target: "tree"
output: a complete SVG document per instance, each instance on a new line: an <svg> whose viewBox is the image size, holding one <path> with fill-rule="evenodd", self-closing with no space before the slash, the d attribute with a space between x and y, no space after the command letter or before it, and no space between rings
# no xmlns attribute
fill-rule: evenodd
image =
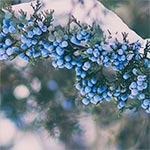
<svg viewBox="0 0 150 150"><path fill-rule="evenodd" d="M10 34L7 34L7 29L3 26L2 30L7 36L1 34L1 41L5 43L7 50L4 51L6 55L2 54L1 59L9 58L13 58L12 59L18 55L23 59L28 60L32 63L40 58L45 59L50 55L53 59L52 63L54 67L63 68L64 66L68 69L74 68L77 76L76 87L80 92L82 102L87 105L91 102L96 104L103 101L104 97L108 102L112 94L115 99L116 97L115 103L117 103L118 107L121 111L127 108L139 108L140 104L149 113L149 100L144 98L149 96L149 83L146 81L149 81L149 59L148 55L149 51L149 44L148 42L144 49L144 55L138 50L141 50L141 45L145 44L145 41L135 33L128 28L116 15L104 8L103 4L94 5L92 6L98 7L98 13L103 8L104 14L106 13L108 17L102 15L100 21L102 21L104 25L96 26L98 25L89 26L78 22L76 16L71 19L67 27L55 26L52 25L52 16L53 12L38 13L41 4L37 3L37 7L33 6L34 12L29 19L22 10L18 19L13 13L5 12L1 12L6 15L2 25L6 25ZM46 94L44 97L45 101L40 98L38 102L42 108L46 105L54 104L48 113L49 114L53 114L54 119L62 120L66 120L70 126L76 125L76 119L68 120L66 117L65 111L63 116L55 116L55 110L63 112L62 106L58 105L55 101L51 102L47 101ZM63 131L65 128L55 120L50 120L51 116L47 123L48 129L52 130L56 127L60 128L63 134L69 131ZM115 29L110 22L107 22L112 14L114 22L125 28L116 28L119 32L117 35ZM105 70L109 68L110 70L110 63L117 73L113 71L109 76L106 76L107 72ZM136 81L143 85L142 90L137 91L137 87L133 87ZM16 23L17 31L7 21L12 19ZM125 91L124 87L131 86L131 91ZM22 34L21 44L18 37L18 33ZM140 94L140 100L136 101L137 94ZM102 30L105 36L106 35L106 39L102 39ZM32 48L30 52L29 48L35 45L36 49ZM130 95L130 92L133 97L131 99L127 100ZM72 104L67 100L66 102L67 106ZM73 22L76 27L71 28ZM116 55L121 56L119 61ZM139 64L142 69L138 71ZM126 61L126 57L128 57L127 62L124 62L124 58ZM68 96L74 99L74 96L70 95ZM126 32L122 36L121 32ZM114 79L110 75L115 75ZM96 10L94 10L94 15L95 17ZM32 45L30 42L33 38ZM117 65L117 63L121 63L121 65ZM110 53L109 49L113 50ZM94 92L90 93L92 89ZM16 10L18 6L14 8ZM126 33L129 33L128 37ZM118 40L115 40L116 36ZM92 99L89 99L91 95ZM72 132L72 129L68 130ZM43 38L46 40L41 40Z"/></svg>

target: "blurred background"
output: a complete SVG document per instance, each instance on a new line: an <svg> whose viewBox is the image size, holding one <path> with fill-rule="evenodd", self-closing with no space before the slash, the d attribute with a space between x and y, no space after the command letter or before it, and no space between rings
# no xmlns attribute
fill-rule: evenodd
<svg viewBox="0 0 150 150"><path fill-rule="evenodd" d="M10 62L0 62L0 150L150 150L150 122L148 115L144 112L140 111L135 113L134 111L127 111L118 118L118 111L116 107L113 103L105 103L95 106L91 105L85 107L78 99L78 94L74 87L75 79L74 72L67 69L57 70L52 67L50 60L39 60L34 64L30 64L18 58ZM108 8L112 9L123 19L126 24L138 33L141 37L146 38L150 37L150 0L99 0ZM0 9L8 4L16 4L26 2L31 0L0 0ZM79 2L83 2L85 0L79 0Z"/></svg>

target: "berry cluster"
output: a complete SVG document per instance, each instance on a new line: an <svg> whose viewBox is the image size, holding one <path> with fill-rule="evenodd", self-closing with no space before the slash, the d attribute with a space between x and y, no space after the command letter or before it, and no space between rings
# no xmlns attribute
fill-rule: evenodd
<svg viewBox="0 0 150 150"><path fill-rule="evenodd" d="M26 60L33 58L34 59L38 57L42 57L47 58L50 54L50 52L51 48L49 43L45 40L42 39L44 38L40 38L46 36L48 33L48 27L40 20L39 20L30 19L26 21L26 24L21 24L23 23L18 24L17 27L21 34L21 43L20 45L21 53L18 55L22 58Z"/></svg>
<svg viewBox="0 0 150 150"><path fill-rule="evenodd" d="M146 112L150 113L150 109L148 106L146 107L143 106L146 105L145 102L146 101L144 100L149 101L148 99L150 96L149 92L150 88L149 85L150 87L149 82L149 76L145 75L145 74L143 75L141 71L139 70L141 69L135 68L134 67L132 71L134 78L131 79L134 79L129 86L130 94L130 98L132 98L136 99L140 101L143 101L141 105L145 110L146 108Z"/></svg>
<svg viewBox="0 0 150 150"><path fill-rule="evenodd" d="M50 35L48 38L48 39L51 44L53 48L51 51L51 55L50 55L52 58L53 59L52 64L56 69L56 67L60 68L64 68L64 67L68 69L72 69L74 67L81 66L82 64L81 59L82 61L82 57L81 56L77 56L79 55L74 48L74 46L78 45L76 46L82 45L83 42L87 42L87 41L90 36L86 30L82 30L75 35L71 35L69 40L69 36L65 34L60 36L60 34L58 37L54 35ZM84 70L88 69L85 67L90 67L87 61L84 65ZM84 71L83 75L85 73ZM55 35L55 32L54 33Z"/></svg>
<svg viewBox="0 0 150 150"><path fill-rule="evenodd" d="M1 24L2 27L0 31L1 31L0 34L0 60L5 60L9 58L9 56L13 55L13 54L18 52L19 50L19 48L15 46L15 42L16 40L14 38L14 34L18 33L17 32L16 27L16 23L14 22L12 17L13 17L12 13L8 13L10 12L6 13L5 12L4 18L2 22L2 26Z"/></svg>
<svg viewBox="0 0 150 150"><path fill-rule="evenodd" d="M117 104L118 109L122 110L126 108L130 105L130 99L138 102L135 108L140 106L145 109L147 113L150 113L150 91L149 93L150 85L150 61L147 55L149 52L149 46L145 47L144 54L140 54L141 44L137 41L133 43L129 43L125 34L123 37L124 41L122 43L116 40L109 42L106 40L99 42L95 42L93 45L92 39L94 35L92 28L87 26L79 27L75 30L70 30L63 28L59 26L53 27L51 24L51 19L48 24L48 22L42 19L37 16L27 19L22 15L17 18L10 12L5 12L5 15L1 24L0 33L0 60L4 60L18 56L25 60L30 61L34 60L38 58L52 58L52 66L56 68L61 68L74 69L76 76L76 83L75 87L80 93L82 102L86 105L90 103L97 104L103 102L103 100L109 101L113 99ZM111 77L107 77L103 70L107 69L114 74L113 81Z"/></svg>

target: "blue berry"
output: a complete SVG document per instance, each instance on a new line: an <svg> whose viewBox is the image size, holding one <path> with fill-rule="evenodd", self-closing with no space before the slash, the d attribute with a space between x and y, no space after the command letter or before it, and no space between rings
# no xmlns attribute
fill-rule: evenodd
<svg viewBox="0 0 150 150"><path fill-rule="evenodd" d="M72 69L73 67L74 66L70 63L65 63L65 67L68 69Z"/></svg>
<svg viewBox="0 0 150 150"><path fill-rule="evenodd" d="M118 109L121 109L126 106L124 105L127 104L123 101L120 101L118 105L117 104Z"/></svg>
<svg viewBox="0 0 150 150"><path fill-rule="evenodd" d="M40 56L42 54L39 52L34 52L33 55L34 58L36 58Z"/></svg>
<svg viewBox="0 0 150 150"><path fill-rule="evenodd" d="M91 92L91 87L87 86L85 88L85 92L87 93Z"/></svg>
<svg viewBox="0 0 150 150"><path fill-rule="evenodd" d="M132 71L134 75L137 75L138 71L138 69L134 68Z"/></svg>
<svg viewBox="0 0 150 150"><path fill-rule="evenodd" d="M13 54L14 52L14 50L12 48L8 48L6 51L7 55L9 55L9 56Z"/></svg>
<svg viewBox="0 0 150 150"><path fill-rule="evenodd" d="M141 105L142 108L147 109L149 106L150 108L150 100L146 99L145 99Z"/></svg>
<svg viewBox="0 0 150 150"><path fill-rule="evenodd" d="M93 99L96 104L103 99L98 95L95 95L93 98Z"/></svg>
<svg viewBox="0 0 150 150"><path fill-rule="evenodd" d="M82 69L86 71L91 67L91 63L88 61L84 63L82 67Z"/></svg>
<svg viewBox="0 0 150 150"><path fill-rule="evenodd" d="M131 92L132 97L133 96L137 96L138 94L138 90L136 89L132 89Z"/></svg>
<svg viewBox="0 0 150 150"><path fill-rule="evenodd" d="M4 17L6 18L4 19L8 19L12 18L13 14L12 16L12 13L8 12L6 12Z"/></svg>
<svg viewBox="0 0 150 150"><path fill-rule="evenodd" d="M71 57L68 55L66 56L65 57L65 61L70 62L71 61Z"/></svg>
<svg viewBox="0 0 150 150"><path fill-rule="evenodd" d="M57 45L56 50L57 54L61 56L62 55L64 54L64 49L58 46Z"/></svg>
<svg viewBox="0 0 150 150"><path fill-rule="evenodd" d="M123 77L126 81L130 76L129 73L126 72L123 76Z"/></svg>
<svg viewBox="0 0 150 150"><path fill-rule="evenodd" d="M139 94L138 99L141 100L145 99L145 94L141 93L143 94Z"/></svg>
<svg viewBox="0 0 150 150"><path fill-rule="evenodd" d="M96 78L92 78L91 81L92 84L96 84L97 83L97 79Z"/></svg>
<svg viewBox="0 0 150 150"><path fill-rule="evenodd" d="M16 30L14 26L10 26L8 29L10 33L16 33Z"/></svg>
<svg viewBox="0 0 150 150"><path fill-rule="evenodd" d="M28 37L31 38L34 36L34 32L33 31L29 31L28 33Z"/></svg>
<svg viewBox="0 0 150 150"><path fill-rule="evenodd" d="M126 51L127 49L127 47L124 43L121 47L122 50Z"/></svg>
<svg viewBox="0 0 150 150"><path fill-rule="evenodd" d="M72 37L70 41L74 44L79 45L80 45L80 41L75 38L77 37L73 36Z"/></svg>
<svg viewBox="0 0 150 150"><path fill-rule="evenodd" d="M5 43L7 46L11 46L13 42L12 41L11 39L7 39L6 38Z"/></svg>
<svg viewBox="0 0 150 150"><path fill-rule="evenodd" d="M90 102L88 98L84 98L83 100L82 98L82 103L86 105L88 105Z"/></svg>
<svg viewBox="0 0 150 150"><path fill-rule="evenodd" d="M88 48L87 51L88 54L92 54L93 53L93 49L92 48Z"/></svg>
<svg viewBox="0 0 150 150"><path fill-rule="evenodd" d="M63 48L67 47L68 46L68 42L66 41L62 41L61 46Z"/></svg>

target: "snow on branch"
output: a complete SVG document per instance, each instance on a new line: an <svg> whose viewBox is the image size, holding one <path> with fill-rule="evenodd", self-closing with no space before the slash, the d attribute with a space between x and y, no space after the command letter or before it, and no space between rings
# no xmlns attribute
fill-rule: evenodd
<svg viewBox="0 0 150 150"><path fill-rule="evenodd" d="M96 0L84 0L84 3L80 3L79 0L62 0L64 1L56 0L42 0L43 6L40 11L49 10L53 10L55 11L54 16L54 24L57 25L65 25L67 24L70 17L73 16L82 23L85 23L89 25L93 25L91 24L96 23L101 26L100 27L103 32L103 35L107 37L106 38L110 36L110 32L111 34L112 39L116 39L117 38L121 43L122 41L122 33L127 33L129 42L133 42L138 41L141 43L142 47L140 50L141 53L144 53L144 48L146 44L149 39L145 39L145 40L141 37L134 31L127 26L119 16L118 16L112 11L108 9L100 2ZM31 7L31 3L34 5L37 1L34 1L13 6L13 8L16 12L21 9L25 11L27 11L28 15L33 13L33 9ZM150 54L148 54L148 58L150 58Z"/></svg>
<svg viewBox="0 0 150 150"><path fill-rule="evenodd" d="M121 41L122 39L122 33L128 33L128 38L130 42L138 41L143 45L145 44L144 39L143 39L136 33L132 30L122 21L120 17L119 17L112 11L106 8L102 3L97 1L98 0L84 0L84 4L79 2L78 0L61 0L63 1L57 0L42 0L43 6L40 11L46 10L50 10L50 9L55 11L54 16L54 24L57 24L66 25L68 21L69 17L73 15L76 19L83 23L88 23L86 24L92 25L93 21L100 25L100 27L106 37L110 36L110 32L112 36L112 37L117 39ZM31 2L27 3L25 3L13 6L13 8L16 12L21 9L25 11L27 11L28 15L32 13L33 13L33 11L31 7ZM32 2L34 4L35 2L36 1Z"/></svg>

